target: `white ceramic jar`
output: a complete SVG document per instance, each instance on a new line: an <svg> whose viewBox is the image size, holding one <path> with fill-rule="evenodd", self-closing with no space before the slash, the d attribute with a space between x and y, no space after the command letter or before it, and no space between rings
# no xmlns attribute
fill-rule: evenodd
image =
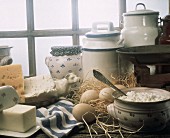
<svg viewBox="0 0 170 138"><path fill-rule="evenodd" d="M138 3L136 6L136 7L135 11L131 11L123 14L123 24L124 26L121 32L122 36L121 36L124 41L124 46L127 47L139 46L146 45L155 45L156 39L158 36L159 31L158 24L158 20L159 12L149 10L148 11L143 3ZM139 6L143 6L143 9L138 9Z"/></svg>
<svg viewBox="0 0 170 138"><path fill-rule="evenodd" d="M92 70L95 69L99 70L102 73L109 78L111 78L111 76L115 76L115 78L118 74L118 56L116 52L117 49L122 46L121 43L120 36L120 32L115 30L114 31L113 23L111 22L96 22L98 23L93 23L91 32L86 33L86 37L83 41L82 58L83 72L83 76L84 80L87 79L92 78L93 76ZM98 28L103 25L105 27L103 31L101 28Z"/></svg>
<svg viewBox="0 0 170 138"><path fill-rule="evenodd" d="M52 77L57 79L61 79L65 77L67 74L72 72L79 77L82 78L82 59L81 50L81 46L55 46L51 47L51 49L53 51L50 52L52 56L47 56L45 59L45 63L47 66L49 70Z"/></svg>

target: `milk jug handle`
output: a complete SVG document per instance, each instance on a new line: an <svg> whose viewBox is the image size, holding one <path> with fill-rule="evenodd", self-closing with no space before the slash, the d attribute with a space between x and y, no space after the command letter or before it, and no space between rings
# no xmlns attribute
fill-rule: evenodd
<svg viewBox="0 0 170 138"><path fill-rule="evenodd" d="M100 31L98 30L103 30L107 32L114 31L114 27L112 22L96 22L92 24L92 32L96 33ZM102 26L103 26L103 27L102 28Z"/></svg>
<svg viewBox="0 0 170 138"><path fill-rule="evenodd" d="M135 9L135 10L139 10L137 9L139 5L142 5L145 11L146 9L146 8L145 4L141 3L137 3Z"/></svg>

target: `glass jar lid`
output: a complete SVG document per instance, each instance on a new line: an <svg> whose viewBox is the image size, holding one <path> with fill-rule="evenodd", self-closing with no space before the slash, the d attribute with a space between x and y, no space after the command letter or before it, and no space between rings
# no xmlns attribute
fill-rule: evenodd
<svg viewBox="0 0 170 138"><path fill-rule="evenodd" d="M53 56L66 56L64 55L68 56L73 55L77 55L81 53L82 52L81 48L82 50L81 46L52 46L51 49L52 51L49 53Z"/></svg>

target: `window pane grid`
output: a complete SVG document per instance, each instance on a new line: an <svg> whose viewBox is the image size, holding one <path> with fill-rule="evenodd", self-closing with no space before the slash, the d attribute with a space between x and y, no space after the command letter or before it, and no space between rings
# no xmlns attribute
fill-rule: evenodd
<svg viewBox="0 0 170 138"><path fill-rule="evenodd" d="M71 27L61 28L48 28L50 29L44 28L37 28L35 25L34 1L32 0L25 0L26 2L26 16L27 20L26 25L27 23L25 30L15 31L16 30L6 31L0 31L0 38L27 38L27 40L28 46L27 44L28 49L27 50L28 54L26 55L28 59L27 58L29 66L28 76L32 76L37 75L36 69L38 68L36 59L37 53L36 46L37 48L35 41L37 40L42 40L37 38L57 37L61 36L66 37L72 36L72 41L68 42L73 44L71 45L79 45L80 43L80 36L84 35L85 33L90 31L91 30L91 26L85 27L82 26L80 29L79 24L79 7L78 7L80 0L71 0L71 12L69 13L73 14L69 17L73 18L71 20ZM125 1L123 0L119 0L123 3ZM57 45L62 44L62 42L60 43ZM38 46L39 48L42 46ZM64 43L63 43L63 44L68 45Z"/></svg>

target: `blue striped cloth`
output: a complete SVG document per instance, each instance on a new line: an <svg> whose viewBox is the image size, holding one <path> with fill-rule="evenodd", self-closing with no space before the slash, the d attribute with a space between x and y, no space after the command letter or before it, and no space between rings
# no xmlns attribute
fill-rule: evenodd
<svg viewBox="0 0 170 138"><path fill-rule="evenodd" d="M77 122L75 118L73 117L72 112L73 106L74 106L72 102L65 100L61 100L56 103L52 105L47 107L47 108L42 107L38 109L37 110L37 125L39 125L44 133L46 133L49 137L56 138L60 138L64 136L66 136L74 129L79 129L85 126L83 124L82 122Z"/></svg>

